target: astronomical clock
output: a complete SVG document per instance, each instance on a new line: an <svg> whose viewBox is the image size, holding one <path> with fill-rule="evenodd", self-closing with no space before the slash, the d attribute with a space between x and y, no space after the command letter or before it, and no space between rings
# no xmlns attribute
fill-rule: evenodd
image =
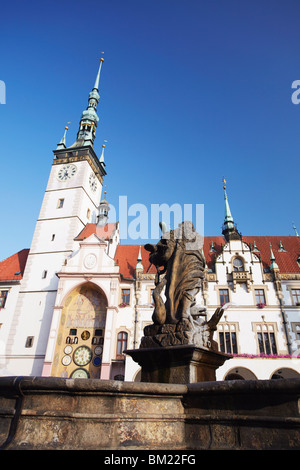
<svg viewBox="0 0 300 470"><path fill-rule="evenodd" d="M70 378L100 378L100 374L102 359L107 304L104 294L94 286L87 284L76 289L69 295L64 304L62 311L59 331L52 370L51 376Z"/></svg>

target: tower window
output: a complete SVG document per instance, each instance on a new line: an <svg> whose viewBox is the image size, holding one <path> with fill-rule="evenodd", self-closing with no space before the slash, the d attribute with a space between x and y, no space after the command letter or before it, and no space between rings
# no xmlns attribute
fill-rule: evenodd
<svg viewBox="0 0 300 470"><path fill-rule="evenodd" d="M55 234L52 234L51 241L54 241L55 239Z"/></svg>
<svg viewBox="0 0 300 470"><path fill-rule="evenodd" d="M4 308L5 306L6 301L8 293L8 291L7 290L3 290L1 291L0 292L0 308Z"/></svg>
<svg viewBox="0 0 300 470"><path fill-rule="evenodd" d="M87 218L90 219L91 211L90 209L87 209Z"/></svg>
<svg viewBox="0 0 300 470"><path fill-rule="evenodd" d="M33 346L34 336L28 336L26 340L25 347L27 348L31 348Z"/></svg>
<svg viewBox="0 0 300 470"><path fill-rule="evenodd" d="M57 208L62 208L64 204L64 199L63 198L58 200Z"/></svg>
<svg viewBox="0 0 300 470"><path fill-rule="evenodd" d="M44 270L42 274L42 279L45 279L47 276L47 270Z"/></svg>

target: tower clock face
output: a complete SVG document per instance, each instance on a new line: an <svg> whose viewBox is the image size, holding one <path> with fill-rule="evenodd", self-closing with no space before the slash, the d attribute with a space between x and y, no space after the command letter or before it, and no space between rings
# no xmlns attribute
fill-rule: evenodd
<svg viewBox="0 0 300 470"><path fill-rule="evenodd" d="M71 164L66 164L68 165L65 165L61 168L60 168L58 172L57 177L60 181L66 181L74 176L77 170L77 168L75 165Z"/></svg>
<svg viewBox="0 0 300 470"><path fill-rule="evenodd" d="M91 349L86 346L79 346L75 351L73 357L74 363L79 366L84 366L88 364L91 361L92 357L92 353Z"/></svg>
<svg viewBox="0 0 300 470"><path fill-rule="evenodd" d="M89 183L92 191L95 192L97 188L97 181L96 177L94 173L91 173L90 177L89 178Z"/></svg>

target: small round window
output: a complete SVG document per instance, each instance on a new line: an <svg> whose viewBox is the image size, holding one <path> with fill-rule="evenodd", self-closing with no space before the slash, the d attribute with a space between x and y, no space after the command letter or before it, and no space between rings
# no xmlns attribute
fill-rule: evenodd
<svg viewBox="0 0 300 470"><path fill-rule="evenodd" d="M233 261L234 272L235 271L243 271L244 269L244 265L242 259L238 258L235 258Z"/></svg>

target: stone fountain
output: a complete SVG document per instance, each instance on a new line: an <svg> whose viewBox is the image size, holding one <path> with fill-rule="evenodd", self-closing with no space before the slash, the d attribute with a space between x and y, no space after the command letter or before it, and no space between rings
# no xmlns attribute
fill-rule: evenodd
<svg viewBox="0 0 300 470"><path fill-rule="evenodd" d="M92 379L67 379L51 377L0 377L0 450L106 450L110 459L114 454L110 450L127 451L144 450L153 456L157 451L170 458L175 453L177 457L197 456L196 450L266 450L283 449L300 450L300 420L299 415L300 379L258 381L232 381L216 382L215 370L231 357L217 351L217 345L213 340L213 334L224 310L220 307L207 322L205 307L196 304L196 296L200 289L203 278L205 262L202 252L202 241L190 222L184 222L176 230L164 233L157 245L145 245L150 253L150 260L157 268L156 285L154 293L155 305L152 324L146 327L139 349L126 351L142 368L142 383L123 382ZM163 289L166 300L162 298Z"/></svg>
<svg viewBox="0 0 300 470"><path fill-rule="evenodd" d="M196 297L201 288L204 275L205 261L203 254L203 237L195 231L192 222L183 222L177 228L168 232L164 231L160 240L156 245L148 244L144 246L149 253L149 261L155 266L157 271L153 295L155 306L152 317L153 323L145 327L139 349L125 351L141 366L141 382L172 383L181 384L216 380L216 369L232 356L218 352L218 345L213 339L214 332L223 314L223 309L218 307L210 320L206 319L206 307L196 303ZM163 290L166 301L162 298Z"/></svg>

